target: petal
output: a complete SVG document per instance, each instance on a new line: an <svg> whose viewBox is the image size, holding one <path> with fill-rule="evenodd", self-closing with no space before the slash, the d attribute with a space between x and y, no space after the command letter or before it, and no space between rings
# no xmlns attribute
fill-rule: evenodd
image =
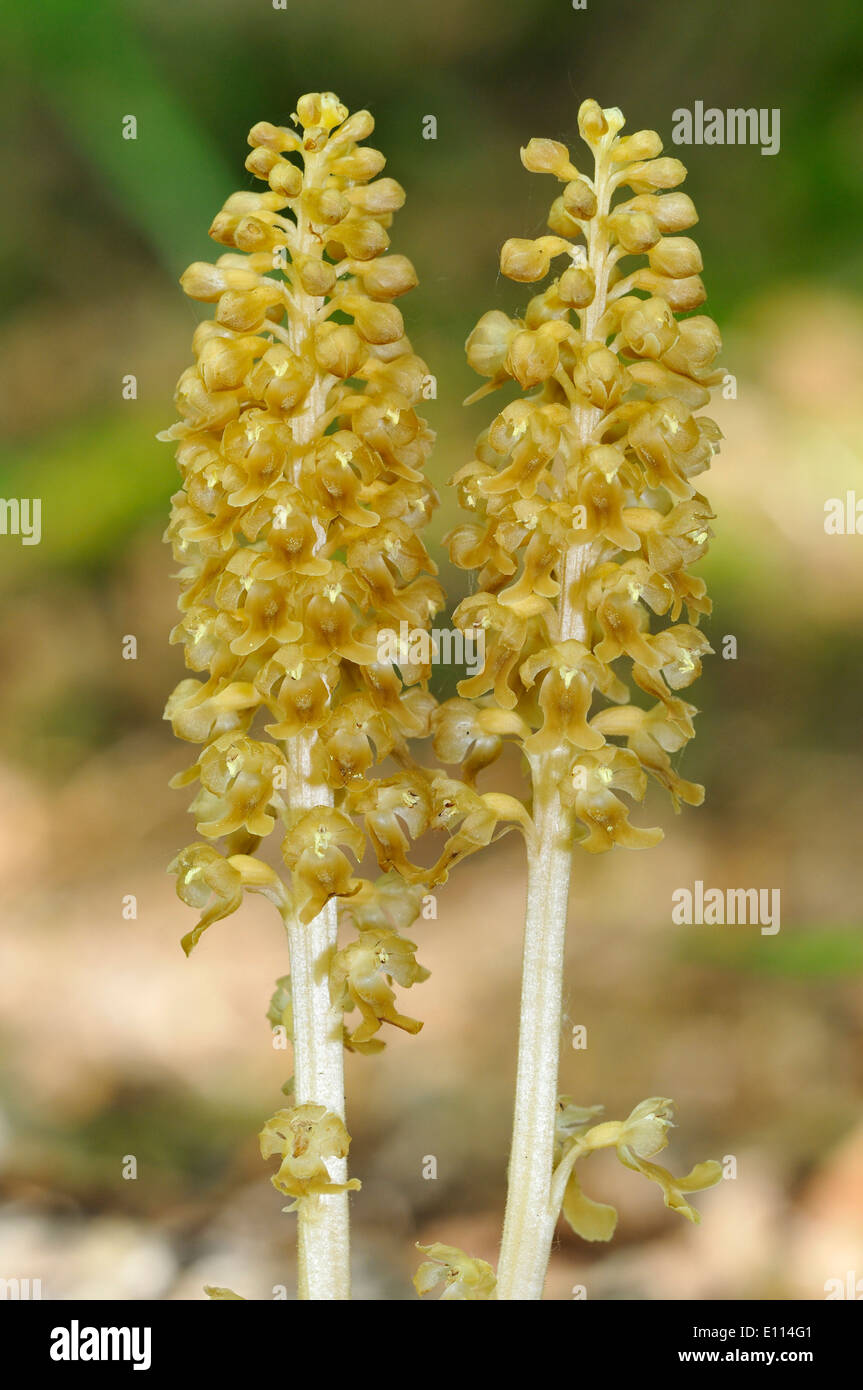
<svg viewBox="0 0 863 1390"><path fill-rule="evenodd" d="M583 1193L574 1168L566 1187L561 1211L575 1234L588 1241L609 1241L617 1228L618 1212L613 1206L596 1202Z"/></svg>

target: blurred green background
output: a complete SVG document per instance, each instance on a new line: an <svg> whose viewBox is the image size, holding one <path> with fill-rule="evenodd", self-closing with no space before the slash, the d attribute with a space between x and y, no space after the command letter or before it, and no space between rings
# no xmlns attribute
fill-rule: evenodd
<svg viewBox="0 0 863 1390"><path fill-rule="evenodd" d="M568 970L568 1022L588 1027L588 1050L565 1050L561 1088L612 1116L654 1093L681 1106L677 1165L708 1156L737 1158L737 1177L702 1198L701 1230L681 1229L652 1189L597 1159L592 1195L617 1201L622 1211L612 1247L599 1251L561 1233L548 1294L565 1299L583 1283L591 1298L823 1298L825 1279L863 1276L863 931L860 850L861 537L824 535L824 502L863 485L863 12L855 0L440 0L406 7L394 0L273 8L271 4L37 0L2 19L6 215L0 223L3 392L0 496L42 498L42 543L0 535L0 816L5 909L0 923L0 1277L42 1277L46 1297L199 1298L204 1281L239 1288L249 1298L293 1282L291 1222L266 1180L254 1133L279 1102L285 1059L272 1051L265 1015L272 980L286 969L284 944L273 912L254 902L212 932L187 964L176 944L190 917L175 899L163 866L191 836L182 796L166 787L185 759L159 718L182 658L166 643L176 600L168 552L160 542L176 475L170 449L153 439L173 419L172 394L202 308L183 297L176 277L193 260L211 255L206 228L226 197L255 182L243 169L247 129L260 118L286 124L301 92L328 89L375 113L375 139L409 200L393 225L393 247L416 264L421 286L403 302L410 337L439 380L428 415L439 436L431 471L441 492L489 418L489 401L464 410L459 402L475 387L462 344L477 318L492 306L515 310L525 292L498 277L497 252L505 237L540 235L552 182L525 173L518 147L534 134L570 141L578 163L577 106L589 95L658 130L672 152L681 154L699 214L709 305L725 340L738 397L713 411L727 437L707 488L718 534L705 568L715 607L710 638L737 637L738 659L712 658L692 696L703 711L684 774L706 783L709 799L677 820L658 799L664 845L648 854L576 860ZM447 1240L493 1260L503 1197L515 1044L522 866L514 837L471 861L440 894L438 920L416 927L430 981L403 1002L427 1022L420 1037L392 1040L382 1058L348 1059L353 1170L365 1181L355 1202L358 1297L406 1299L415 1241ZM672 889L703 879L707 885L780 888L783 929L671 927ZM706 106L780 108L781 150L774 158L756 146L671 147L672 111L701 100ZM446 499L434 524L437 541L453 520ZM122 400L122 377L138 377L138 400ZM120 653L125 634L138 639L137 661ZM122 1178L124 1155L136 1155L139 1177ZM463 578L443 567L453 604ZM439 136L421 138L425 115L435 115ZM137 920L124 920L121 900L133 893ZM435 1155L438 1178L422 1177L424 1156ZM121 135L123 117L134 115L138 138Z"/></svg>

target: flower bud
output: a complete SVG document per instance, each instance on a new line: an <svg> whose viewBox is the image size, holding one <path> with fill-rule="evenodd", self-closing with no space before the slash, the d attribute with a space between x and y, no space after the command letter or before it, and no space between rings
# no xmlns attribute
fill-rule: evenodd
<svg viewBox="0 0 863 1390"><path fill-rule="evenodd" d="M284 127L277 127L268 122L263 121L256 124L249 132L248 143L254 147L264 147L278 153L286 151L298 151L301 146L301 142L296 132Z"/></svg>
<svg viewBox="0 0 863 1390"><path fill-rule="evenodd" d="M216 302L229 288L237 290L249 290L258 286L260 277L252 272L230 270L203 262L195 262L187 268L179 280L183 290L189 297L205 302Z"/></svg>
<svg viewBox="0 0 863 1390"><path fill-rule="evenodd" d="M641 130L619 140L614 146L611 157L613 163L620 164L653 159L661 154L663 147L663 143L658 133L652 130Z"/></svg>
<svg viewBox="0 0 863 1390"><path fill-rule="evenodd" d="M483 377L494 377L503 370L511 342L518 329L511 319L500 310L492 310L483 315L467 339L466 346L467 359L473 370Z"/></svg>
<svg viewBox="0 0 863 1390"><path fill-rule="evenodd" d="M334 152L352 143L364 140L374 131L375 123L373 116L368 110L364 109L353 113L331 135L328 149Z"/></svg>
<svg viewBox="0 0 863 1390"><path fill-rule="evenodd" d="M249 191L231 195L211 225L209 233L212 238L226 245L233 246L236 229L245 218L255 216L266 222L271 220L270 214L277 213L284 205L285 199L278 192L257 193Z"/></svg>
<svg viewBox="0 0 863 1390"><path fill-rule="evenodd" d="M282 292L276 284L246 290L229 290L221 296L216 312L217 321L238 332L247 333L259 329L264 323L268 310L284 303Z"/></svg>
<svg viewBox="0 0 863 1390"><path fill-rule="evenodd" d="M534 330L546 323L554 321L565 323L568 317L567 308L561 300L558 291L558 282L554 281L543 290L529 300L524 313L524 323L527 328Z"/></svg>
<svg viewBox="0 0 863 1390"><path fill-rule="evenodd" d="M260 341L254 338L237 340L226 338L213 338L201 349L198 360L201 376L208 391L237 389L241 386L253 360L254 346Z"/></svg>
<svg viewBox="0 0 863 1390"><path fill-rule="evenodd" d="M259 146L248 155L245 162L245 166L248 171L266 180L271 170L282 161L278 152L263 146Z"/></svg>
<svg viewBox="0 0 863 1390"><path fill-rule="evenodd" d="M234 235L234 244L238 249L252 254L263 251L271 251L277 246L283 246L285 242L285 233L279 228L269 224L258 218L250 216L242 219L237 225Z"/></svg>
<svg viewBox="0 0 863 1390"><path fill-rule="evenodd" d="M403 255L389 255L363 265L361 273L361 278L364 291L371 299L390 300L400 296L416 286L418 282L415 270L411 262Z"/></svg>
<svg viewBox="0 0 863 1390"><path fill-rule="evenodd" d="M574 266L565 271L558 282L557 289L562 303L572 309L580 309L586 307L592 303L595 295L595 281L593 271L588 267L578 267Z"/></svg>
<svg viewBox="0 0 863 1390"><path fill-rule="evenodd" d="M658 291L675 312L687 313L701 306L706 300L706 291L703 283L698 275L677 279L658 279Z"/></svg>
<svg viewBox="0 0 863 1390"><path fill-rule="evenodd" d="M352 217L339 223L333 230L326 247L338 260L343 258L341 252L348 257L359 260L370 260L381 255L389 246L388 235L378 222L370 218Z"/></svg>
<svg viewBox="0 0 863 1390"><path fill-rule="evenodd" d="M646 212L632 211L620 211L610 215L609 225L622 248L630 254L641 254L650 250L660 239L661 234L655 219Z"/></svg>
<svg viewBox="0 0 863 1390"><path fill-rule="evenodd" d="M300 169L295 165L285 160L281 160L269 171L268 180L271 189L289 199L294 199L299 195L302 189L302 175Z"/></svg>
<svg viewBox="0 0 863 1390"><path fill-rule="evenodd" d="M694 241L687 237L662 238L650 251L649 262L652 269L659 273L677 280L696 275L703 269L703 262L699 249Z"/></svg>
<svg viewBox="0 0 863 1390"><path fill-rule="evenodd" d="M351 205L347 197L338 190L329 188L317 189L303 191L301 202L303 209L310 223L315 226L333 227L350 214Z"/></svg>
<svg viewBox="0 0 863 1390"><path fill-rule="evenodd" d="M343 379L354 376L364 360L367 350L355 328L349 325L326 322L317 326L315 333L314 355L317 363L321 370Z"/></svg>
<svg viewBox="0 0 863 1390"><path fill-rule="evenodd" d="M562 196L558 196L551 205L547 219L547 225L551 231L560 237L575 240L581 233L581 226L579 221L566 210Z"/></svg>
<svg viewBox="0 0 863 1390"><path fill-rule="evenodd" d="M548 379L554 372L557 366L559 353L557 343L551 337L540 332L525 331L516 334L512 339L507 360L507 368L524 389L530 389Z"/></svg>
<svg viewBox="0 0 863 1390"><path fill-rule="evenodd" d="M271 212L277 212L283 205L283 200L273 192L249 190L244 190L230 195L223 206L223 212L230 214L240 220L245 216L259 214L266 211Z"/></svg>
<svg viewBox="0 0 863 1390"><path fill-rule="evenodd" d="M629 185L637 192L646 192L657 189L673 189L686 178L686 168L678 159L670 157L662 157L657 159L633 163L626 170L620 181Z"/></svg>
<svg viewBox="0 0 863 1390"><path fill-rule="evenodd" d="M337 279L335 268L327 262L312 256L306 257L294 256L293 265L298 274L300 284L307 294L317 297L322 297L328 294L333 290Z"/></svg>
<svg viewBox="0 0 863 1390"><path fill-rule="evenodd" d="M374 216L393 213L402 207L405 201L404 189L393 178L384 178L367 185L354 187L348 190L347 197L351 204Z"/></svg>
<svg viewBox="0 0 863 1390"><path fill-rule="evenodd" d="M584 179L579 178L570 181L565 187L561 196L565 211L574 219L589 219L595 215L597 206L595 194L588 184Z"/></svg>
<svg viewBox="0 0 863 1390"><path fill-rule="evenodd" d="M532 138L520 152L521 160L525 168L532 172L553 174L560 179L571 179L577 176L577 172L571 164L569 151L566 146L554 140L541 138Z"/></svg>
<svg viewBox="0 0 863 1390"><path fill-rule="evenodd" d="M384 168L386 161L382 153L369 147L363 146L333 160L330 166L332 173L338 177L353 182L365 182L375 177Z"/></svg>
<svg viewBox="0 0 863 1390"><path fill-rule="evenodd" d="M652 194L641 194L631 200L629 206L651 213L663 235L687 230L698 222L698 216L691 198L685 193L678 191L660 195Z"/></svg>
<svg viewBox="0 0 863 1390"><path fill-rule="evenodd" d="M590 145L594 145L607 133L609 128L603 110L595 100L589 99L582 103L578 113L578 124L581 137Z"/></svg>
<svg viewBox="0 0 863 1390"><path fill-rule="evenodd" d="M561 237L542 237L535 241L517 238L508 239L500 251L500 266L502 273L512 280L525 283L537 281L547 275L552 256L570 250L568 245Z"/></svg>
<svg viewBox="0 0 863 1390"><path fill-rule="evenodd" d="M632 275L631 282L634 287L646 290L651 294L663 298L675 312L688 312L699 307L706 300L706 292L702 281L697 275L678 279L663 276L649 268L641 268Z"/></svg>
<svg viewBox="0 0 863 1390"><path fill-rule="evenodd" d="M357 305L353 312L357 331L366 342L378 345L390 344L400 340L404 333L403 317L397 307L389 303L367 301Z"/></svg>

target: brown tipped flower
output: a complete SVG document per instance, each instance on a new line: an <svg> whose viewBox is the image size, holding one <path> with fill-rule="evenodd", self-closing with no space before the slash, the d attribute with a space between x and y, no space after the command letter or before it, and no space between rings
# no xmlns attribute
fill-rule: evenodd
<svg viewBox="0 0 863 1390"><path fill-rule="evenodd" d="M642 800L649 774L667 788L675 804L700 802L703 790L680 777L671 762L692 735L693 708L676 694L696 679L709 646L697 625L711 605L691 567L707 550L712 512L696 485L718 448L719 429L699 412L722 374L713 365L721 343L715 323L697 311L705 299L700 251L686 231L697 219L690 198L676 190L687 174L680 161L664 157L656 131L621 137L622 114L589 101L581 106L578 124L590 156L581 170L560 142L533 138L521 152L527 169L555 177L562 187L549 212L550 235L506 241L499 257L502 273L522 284L554 277L530 299L520 319L495 310L485 314L467 340L468 361L488 382L475 399L514 379L524 394L504 408L478 438L476 457L454 477L469 518L448 537L453 563L477 574L477 588L454 615L458 626L485 631L485 664L435 716L436 750L445 761L469 760L470 774L496 757L503 737L516 738L531 759L535 777L556 786L576 839L590 852L654 844L662 832L631 827L627 802ZM633 700L632 684L649 696L648 709ZM514 722L482 725L495 710Z"/></svg>

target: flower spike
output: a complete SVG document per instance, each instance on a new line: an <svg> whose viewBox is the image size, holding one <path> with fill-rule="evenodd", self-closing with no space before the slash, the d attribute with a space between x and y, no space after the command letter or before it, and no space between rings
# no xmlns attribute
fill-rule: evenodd
<svg viewBox="0 0 863 1390"><path fill-rule="evenodd" d="M230 195L209 231L223 251L214 262L195 262L180 279L185 294L213 310L193 334L194 363L181 375L175 398L179 420L160 437L174 443L182 480L167 532L180 573L180 617L171 639L183 645L188 671L168 701L165 715L178 737L201 747L193 766L174 783L197 786L191 805L199 839L174 859L178 895L201 915L182 943L187 954L212 924L236 912L248 890L272 899L287 927L292 970L270 1009L293 1037L296 1106L268 1122L261 1144L283 1159L276 1182L299 1210L300 1297L332 1299L349 1297L347 1202L347 1132L344 1127L343 1045L376 1051L374 1033L383 1020L414 1029L394 1008L387 978L408 985L425 977L407 941L384 933L345 950L332 983L325 974L337 951L337 907L371 890L356 871L367 844L352 803L362 788L370 815L380 794L371 772L385 758L409 765L407 739L429 735L434 701L426 688L429 671L379 659L380 638L404 621L424 632L444 599L421 534L438 500L423 472L434 438L418 408L427 391L428 367L413 351L397 301L418 282L410 261L390 251L390 226L405 194L394 178L381 177L385 156L365 143L375 127L369 111L350 113L333 92L301 96L288 127L261 121L251 129L246 169L259 185ZM279 827L284 868L278 872L258 856L259 846ZM340 1027L340 1009L358 1004L364 1019L352 1035ZM377 975L366 958L386 945L389 970Z"/></svg>
<svg viewBox="0 0 863 1390"><path fill-rule="evenodd" d="M691 199L678 188L687 175L681 161L663 156L660 135L647 129L625 136L623 114L589 99L577 113L586 162L559 141L533 137L520 151L524 167L557 182L545 234L507 239L500 252L500 272L531 292L522 314L484 313L466 342L467 361L486 382L470 399L479 401L513 381L521 393L497 412L477 439L475 454L452 478L467 514L447 537L453 564L472 573L470 592L454 613L456 626L483 629L485 661L435 713L436 751L449 762L470 756L469 778L499 755L504 738L522 750L532 790L520 1045L508 1202L498 1279L500 1299L539 1298L560 1203L592 1239L607 1239L617 1217L583 1197L572 1169L555 1203L550 1198L568 884L575 847L593 854L655 846L664 831L631 821L652 777L669 793L674 810L703 801L704 789L679 774L679 756L693 735L694 708L680 694L697 678L710 647L698 624L711 610L703 580L691 572L710 540L711 508L698 488L719 447L720 430L702 411L724 373L715 364L721 345L717 326L703 312L702 257L689 232L698 219ZM671 1205L688 1214L683 1192L706 1175L699 1169L677 1184L635 1149L621 1144L619 1155L661 1184Z"/></svg>

